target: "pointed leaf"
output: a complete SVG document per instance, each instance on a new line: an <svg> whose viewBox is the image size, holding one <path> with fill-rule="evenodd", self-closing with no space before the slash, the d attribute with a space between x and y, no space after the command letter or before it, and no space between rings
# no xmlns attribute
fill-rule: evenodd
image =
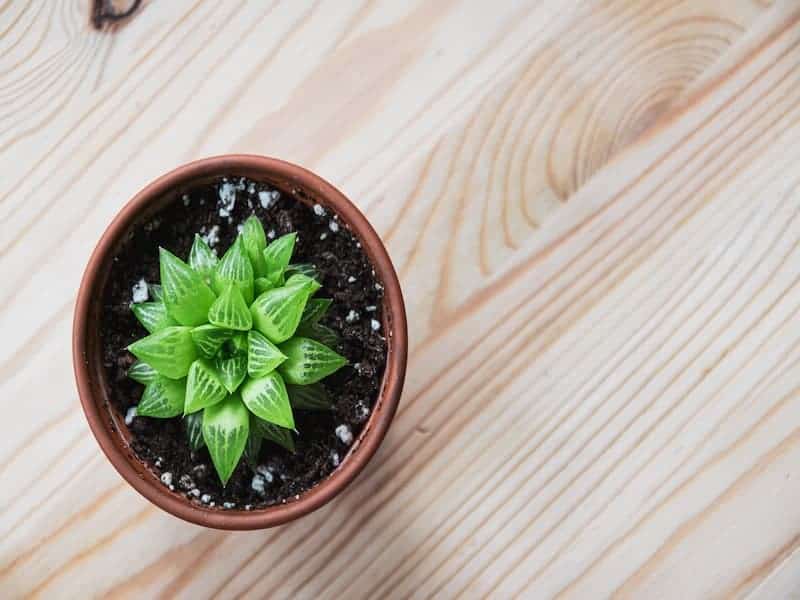
<svg viewBox="0 0 800 600"><path fill-rule="evenodd" d="M291 429L294 429L294 420L285 385L283 380L278 372L274 371L263 377L255 379L248 379L242 387L241 392L243 402L251 412L262 419L274 424Z"/></svg>
<svg viewBox="0 0 800 600"><path fill-rule="evenodd" d="M312 325L318 322L327 312L332 303L332 299L324 298L317 298L308 300L301 319L301 324L306 325Z"/></svg>
<svg viewBox="0 0 800 600"><path fill-rule="evenodd" d="M272 371L286 359L285 355L263 335L257 331L251 330L248 334L248 374L252 377L257 378L265 375Z"/></svg>
<svg viewBox="0 0 800 600"><path fill-rule="evenodd" d="M228 283L233 283L238 287L247 305L253 301L254 293L254 274L252 266L244 248L242 236L238 236L235 242L227 251L216 268L214 287L218 294L224 292Z"/></svg>
<svg viewBox="0 0 800 600"><path fill-rule="evenodd" d="M262 438L280 445L291 452L295 453L295 445L291 430L266 421L251 414L251 431L255 427Z"/></svg>
<svg viewBox="0 0 800 600"><path fill-rule="evenodd" d="M228 396L228 391L220 380L215 369L205 359L198 359L192 364L188 374L184 410L184 414L190 414L221 401Z"/></svg>
<svg viewBox="0 0 800 600"><path fill-rule="evenodd" d="M327 391L321 382L307 385L297 385L287 384L287 392L289 396L290 403L294 409L303 410L326 411L333 410L333 404Z"/></svg>
<svg viewBox="0 0 800 600"><path fill-rule="evenodd" d="M281 345L280 349L288 358L278 369L288 384L305 385L315 383L336 371L347 363L346 359L325 345L308 338L296 337Z"/></svg>
<svg viewBox="0 0 800 600"><path fill-rule="evenodd" d="M214 252L203 239L199 234L195 234L194 241L189 256L189 264L192 269L202 276L203 280L210 285L212 276L219 262L218 258Z"/></svg>
<svg viewBox="0 0 800 600"><path fill-rule="evenodd" d="M137 407L137 415L161 418L169 418L182 414L186 387L186 379L175 380L164 377L159 377L147 386Z"/></svg>
<svg viewBox="0 0 800 600"><path fill-rule="evenodd" d="M249 433L249 415L246 408L238 396L233 395L220 402L203 410L203 437L212 459L213 463L223 485L227 484L243 453L246 445Z"/></svg>
<svg viewBox="0 0 800 600"><path fill-rule="evenodd" d="M320 323L312 324L301 324L296 331L296 336L306 337L317 341L329 347L334 347L338 345L339 341L339 336L336 331Z"/></svg>
<svg viewBox="0 0 800 600"><path fill-rule="evenodd" d="M253 214L245 222L242 230L242 234L245 250L252 264L255 277L262 277L267 273L266 264L263 254L267 244L266 237L261 221Z"/></svg>
<svg viewBox="0 0 800 600"><path fill-rule="evenodd" d="M216 298L215 294L203 280L201 276L185 263L165 249L160 248L160 269L162 290L167 311L179 324L193 326L204 324L207 320L208 310Z"/></svg>
<svg viewBox="0 0 800 600"><path fill-rule="evenodd" d="M245 331L249 330L252 326L252 316L239 288L234 283L228 283L226 288L212 305L208 314L208 320L213 325L229 329Z"/></svg>
<svg viewBox="0 0 800 600"><path fill-rule="evenodd" d="M141 361L137 361L127 370L127 376L137 382L146 385L153 382L158 377L158 373L149 365Z"/></svg>
<svg viewBox="0 0 800 600"><path fill-rule="evenodd" d="M282 236L271 242L262 253L265 260L267 276L276 277L278 284L282 283L285 270L288 265L294 250L297 234L293 232Z"/></svg>
<svg viewBox="0 0 800 600"><path fill-rule="evenodd" d="M257 298L266 291L273 288L278 287L280 283L279 278L260 277L254 280L254 284L255 294Z"/></svg>
<svg viewBox="0 0 800 600"><path fill-rule="evenodd" d="M287 287L293 286L300 287L306 290L310 296L320 289L321 285L319 282L314 279L302 274L297 273L292 275L286 280L285 285Z"/></svg>
<svg viewBox="0 0 800 600"><path fill-rule="evenodd" d="M297 263L288 265L285 271L285 276L290 277L296 274L301 274L315 280L319 281L319 275L314 265L309 263Z"/></svg>
<svg viewBox="0 0 800 600"><path fill-rule="evenodd" d="M246 354L248 351L248 334L243 332L239 332L234 335L231 340L233 349L234 349L234 354Z"/></svg>
<svg viewBox="0 0 800 600"><path fill-rule="evenodd" d="M170 317L163 302L160 301L156 302L147 302L132 304L131 309L135 316L148 332L154 333L167 327L177 325L176 321Z"/></svg>
<svg viewBox="0 0 800 600"><path fill-rule="evenodd" d="M199 411L198 412L186 415L184 418L184 424L186 429L189 446L192 451L196 451L202 448L205 444L203 437L202 431L203 413Z"/></svg>
<svg viewBox="0 0 800 600"><path fill-rule="evenodd" d="M197 352L192 339L190 327L174 326L169 327L135 342L128 347L129 351L139 359L147 363L160 374L171 379L178 379L186 376L192 363L197 357Z"/></svg>
<svg viewBox="0 0 800 600"><path fill-rule="evenodd" d="M163 302L163 291L162 287L158 284L148 284L149 295L153 300L157 302Z"/></svg>
<svg viewBox="0 0 800 600"><path fill-rule="evenodd" d="M259 331L274 343L280 343L290 338L296 330L309 296L308 290L301 286L287 286L269 290L260 295L251 306L251 312L253 320L253 328Z"/></svg>
<svg viewBox="0 0 800 600"><path fill-rule="evenodd" d="M192 338L200 354L206 358L212 358L217 355L224 342L232 337L234 332L214 325L208 324L193 328L191 332Z"/></svg>
<svg viewBox="0 0 800 600"><path fill-rule="evenodd" d="M247 374L247 356L242 354L227 358L218 358L214 365L220 380L229 392L232 393L238 388Z"/></svg>
<svg viewBox="0 0 800 600"><path fill-rule="evenodd" d="M250 413L250 428L247 442L244 453L244 457L251 470L255 471L258 464L260 451L262 443L262 436L254 427L255 416Z"/></svg>

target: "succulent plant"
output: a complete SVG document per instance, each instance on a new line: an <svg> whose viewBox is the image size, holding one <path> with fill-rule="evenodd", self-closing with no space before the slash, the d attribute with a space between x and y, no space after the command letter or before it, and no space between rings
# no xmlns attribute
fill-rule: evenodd
<svg viewBox="0 0 800 600"><path fill-rule="evenodd" d="M312 265L290 265L297 234L284 235L268 244L261 222L254 215L245 222L241 233L220 260L198 234L188 256L188 264L164 248L160 248L160 285L149 286L151 301L132 304L132 312L150 334L127 347L137 360L128 371L129 378L146 385L137 409L137 416L168 418L183 416L189 445L195 450L207 446L220 480L226 484L243 455L254 465L263 439L271 440L294 452L294 409L323 410L331 407L326 391L320 381L345 365L347 360L328 346L336 344L337 334L319 322L331 305L331 299L312 298L320 287Z"/></svg>

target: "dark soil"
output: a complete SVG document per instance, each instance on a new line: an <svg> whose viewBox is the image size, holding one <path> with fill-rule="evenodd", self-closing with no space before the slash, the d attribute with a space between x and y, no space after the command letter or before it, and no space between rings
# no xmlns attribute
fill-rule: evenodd
<svg viewBox="0 0 800 600"><path fill-rule="evenodd" d="M191 453L181 419L132 418L130 425L133 451L159 475L164 483L196 502L219 508L254 508L290 501L328 476L345 456L351 444L345 432L348 428L355 440L369 416L377 396L385 364L386 344L382 329L373 329L381 320L382 287L355 237L335 216L297 201L292 192L237 177L199 185L177 195L174 202L134 231L114 259L115 266L105 290L101 326L104 362L113 404L123 417L139 402L144 387L126 377L126 370L134 360L125 347L148 334L131 313L132 287L142 279L150 283L159 282L158 247L163 246L186 260L195 233L216 235L215 249L221 255L236 238L238 226L253 213L260 218L269 237L297 231L298 239L293 261L313 263L319 272L323 286L316 296L334 298L334 303L322 322L338 332L342 340L337 350L347 358L350 364L324 380L336 407L332 412L294 411L297 430L295 454L269 442L263 444L256 474L242 460L225 488L220 484L206 449ZM220 200L219 187L235 186L236 202L228 217Z"/></svg>

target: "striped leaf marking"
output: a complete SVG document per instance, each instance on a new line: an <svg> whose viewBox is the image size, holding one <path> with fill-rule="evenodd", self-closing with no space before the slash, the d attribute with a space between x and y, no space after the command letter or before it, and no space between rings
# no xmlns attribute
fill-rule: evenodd
<svg viewBox="0 0 800 600"><path fill-rule="evenodd" d="M328 347L312 339L301 337L295 337L279 346L280 350L287 356L287 360L282 363L278 368L287 383L297 385L308 385L319 381L336 371L347 363L346 359Z"/></svg>
<svg viewBox="0 0 800 600"><path fill-rule="evenodd" d="M160 301L152 302L136 303L131 305L131 309L138 320L149 333L155 333L167 327L179 324L168 314L165 304Z"/></svg>
<svg viewBox="0 0 800 600"><path fill-rule="evenodd" d="M208 324L193 328L191 332L192 338L200 354L206 358L214 358L224 343L233 336L233 331L215 326L216 325Z"/></svg>
<svg viewBox="0 0 800 600"><path fill-rule="evenodd" d="M295 445L293 436L291 430L274 424L257 417L253 416L251 420L251 429L255 427L262 438L278 444L291 452L295 452Z"/></svg>
<svg viewBox="0 0 800 600"><path fill-rule="evenodd" d="M322 383L316 383L307 385L295 385L289 384L286 386L289 399L293 409L304 410L325 411L333 409L333 404L327 391Z"/></svg>
<svg viewBox="0 0 800 600"><path fill-rule="evenodd" d="M261 377L272 371L279 365L286 360L286 356L262 334L257 331L252 330L248 332L248 374L252 377Z"/></svg>
<svg viewBox="0 0 800 600"><path fill-rule="evenodd" d="M324 298L315 298L308 300L300 321L301 325L312 325L318 322L326 314L332 303L332 299Z"/></svg>
<svg viewBox="0 0 800 600"><path fill-rule="evenodd" d="M209 322L213 325L224 328L242 331L248 331L252 326L252 317L249 309L238 286L232 283L228 283L225 289L212 305L209 310L208 317Z"/></svg>
<svg viewBox="0 0 800 600"><path fill-rule="evenodd" d="M194 413L186 415L184 418L184 425L186 429L187 437L189 445L192 451L196 451L202 448L205 444L202 431L203 413L199 411Z"/></svg>
<svg viewBox="0 0 800 600"><path fill-rule="evenodd" d="M254 214L244 222L242 232L243 243L248 257L253 267L254 275L256 278L263 277L267 274L267 268L265 259L263 253L267 245L266 237L262 223Z"/></svg>
<svg viewBox="0 0 800 600"><path fill-rule="evenodd" d="M324 345L331 347L337 346L339 342L339 336L336 331L320 323L314 323L312 324L301 324L296 331L296 335L309 338L317 341Z"/></svg>
<svg viewBox="0 0 800 600"><path fill-rule="evenodd" d="M206 323L208 311L216 296L209 286L203 281L202 277L184 262L164 248L160 248L160 271L163 299L169 315L182 325L194 326Z"/></svg>
<svg viewBox="0 0 800 600"><path fill-rule="evenodd" d="M294 421L291 406L289 402L287 392L283 379L275 370L263 377L248 379L242 387L241 392L243 402L252 413L268 422L290 429L294 429Z"/></svg>
<svg viewBox="0 0 800 600"><path fill-rule="evenodd" d="M229 358L217 358L213 366L217 372L219 378L229 393L234 393L244 379L247 374L247 356L243 354L239 354Z"/></svg>
<svg viewBox="0 0 800 600"><path fill-rule="evenodd" d="M217 266L214 279L214 288L218 294L223 293L229 283L235 284L241 292L246 304L252 303L254 295L254 275L253 268L244 248L242 236L240 235L227 251Z"/></svg>
<svg viewBox="0 0 800 600"><path fill-rule="evenodd" d="M146 385L153 382L158 377L158 373L149 365L141 361L137 361L127 370L127 376L137 382Z"/></svg>
<svg viewBox="0 0 800 600"><path fill-rule="evenodd" d="M251 470L255 471L258 465L260 451L262 444L262 437L259 432L255 429L254 424L256 418L251 412L250 417L250 428L247 443L244 452L244 458L251 469Z"/></svg>
<svg viewBox="0 0 800 600"><path fill-rule="evenodd" d="M163 302L163 290L160 284L148 284L149 296L155 301L159 302Z"/></svg>
<svg viewBox="0 0 800 600"><path fill-rule="evenodd" d="M186 387L186 379L175 380L164 377L159 377L154 381L147 385L137 408L137 415L161 418L170 418L182 414Z"/></svg>
<svg viewBox="0 0 800 600"><path fill-rule="evenodd" d="M212 282L212 277L219 262L219 260L215 253L201 237L200 235L196 234L189 255L189 266L200 275L209 286Z"/></svg>
<svg viewBox="0 0 800 600"><path fill-rule="evenodd" d="M187 375L190 367L197 357L197 351L192 339L190 327L180 326L172 326L150 335L135 342L128 347L129 351L140 360L147 363L161 375L173 379L180 379Z"/></svg>
<svg viewBox="0 0 800 600"><path fill-rule="evenodd" d="M253 327L268 338L273 343L280 343L290 338L295 332L299 323L309 295L308 290L302 286L285 286L268 290L259 296L251 306L251 312L253 319Z"/></svg>
<svg viewBox="0 0 800 600"><path fill-rule="evenodd" d="M204 359L197 359L191 366L187 378L186 395L184 409L184 414L190 414L217 403L227 397L228 391L219 378L213 366Z"/></svg>
<svg viewBox="0 0 800 600"><path fill-rule="evenodd" d="M203 422L202 427L204 440L207 446L216 470L223 484L227 484L244 451L249 436L249 417L248 410L237 395L232 395L224 400L212 406L207 407L203 412Z"/></svg>
<svg viewBox="0 0 800 600"><path fill-rule="evenodd" d="M285 271L286 277L290 277L295 274L301 274L313 279L319 280L319 275L314 265L309 263L297 263L288 265Z"/></svg>
<svg viewBox="0 0 800 600"><path fill-rule="evenodd" d="M297 236L296 232L292 232L276 239L269 244L262 253L265 261L266 273L268 277L271 281L275 281L275 285L281 285L284 277L284 273L293 253Z"/></svg>

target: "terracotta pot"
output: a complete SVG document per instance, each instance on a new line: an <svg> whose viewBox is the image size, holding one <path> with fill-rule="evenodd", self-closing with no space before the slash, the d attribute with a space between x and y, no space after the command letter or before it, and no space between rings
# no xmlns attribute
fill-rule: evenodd
<svg viewBox="0 0 800 600"><path fill-rule="evenodd" d="M150 184L129 201L106 230L89 260L78 295L73 324L73 361L79 396L89 424L103 451L120 474L140 493L159 507L185 520L208 527L236 530L267 528L288 522L319 508L343 490L360 472L376 451L384 437L396 411L404 381L407 356L407 333L405 309L400 287L393 265L380 239L363 214L340 192L318 176L298 166L272 158L246 155L227 155L192 162L165 175ZM110 386L102 364L101 341L99 327L103 290L112 268L112 259L127 233L144 222L176 198L177 190L194 182L223 175L243 176L268 183L282 190L299 190L298 200L318 204L337 214L359 240L385 289L382 326L387 334L387 361L380 391L369 420L338 468L327 478L294 500L281 505L249 511L213 509L190 503L184 496L165 487L147 465L138 460L129 445L130 435L123 418L111 405L109 399Z"/></svg>

